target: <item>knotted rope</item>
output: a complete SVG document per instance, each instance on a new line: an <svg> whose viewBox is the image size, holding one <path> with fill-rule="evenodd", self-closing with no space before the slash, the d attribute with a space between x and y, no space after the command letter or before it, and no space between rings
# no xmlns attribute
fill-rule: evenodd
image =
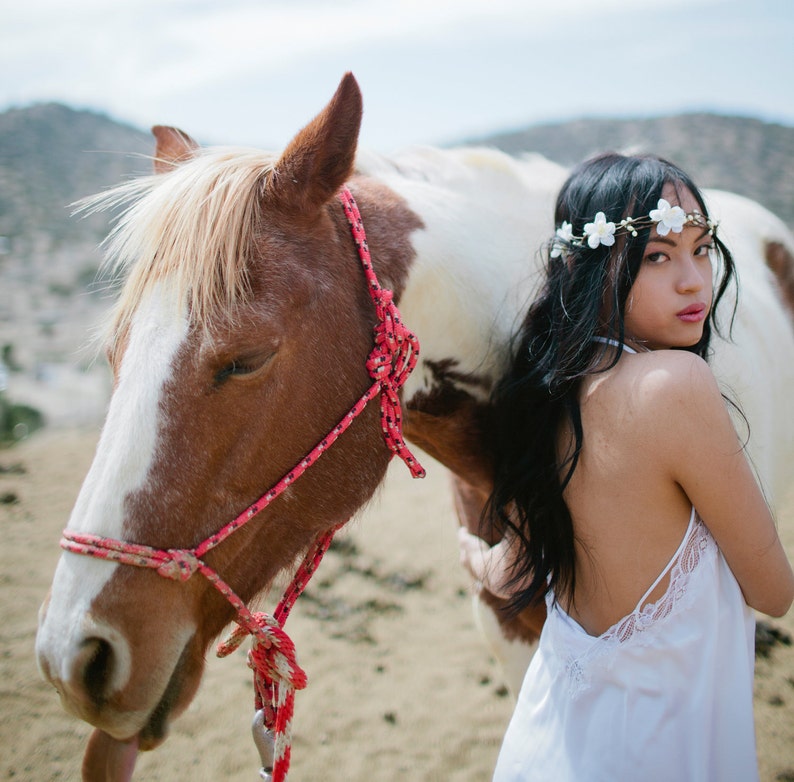
<svg viewBox="0 0 794 782"><path fill-rule="evenodd" d="M381 288L373 269L361 216L351 192L344 187L339 194L365 274L377 317L374 333L374 346L365 364L374 382L336 426L302 459L270 489L234 519L193 549L162 549L64 529L60 545L65 550L128 565L153 569L161 576L177 581L185 581L198 571L229 601L237 613L237 627L217 649L218 656L225 656L237 649L247 635L252 635L252 647L248 655L248 664L254 671L255 707L264 714L264 726L274 737L272 775L267 767L260 772L263 778L284 782L291 758L291 729L295 691L306 686L308 678L297 662L294 644L283 628L289 613L325 554L339 525L317 539L296 572L272 616L263 612L252 613L234 591L203 559L206 554L269 505L333 444L377 394L381 399L381 425L384 438L390 450L404 461L414 477L424 477L425 472L405 444L402 433L402 420L399 391L418 360L419 346L417 338L402 322L391 291Z"/></svg>
<svg viewBox="0 0 794 782"><path fill-rule="evenodd" d="M356 202L348 189L344 187L339 195L352 232L375 308L378 322L374 328L375 345L366 363L367 369L375 381L372 389L381 391L381 423L385 441L392 451L403 459L414 477L424 477L425 472L408 449L402 436L402 414L398 392L415 366L419 356L419 343L417 338L402 322L400 313L393 301L393 292L382 288L373 269L362 219Z"/></svg>
<svg viewBox="0 0 794 782"><path fill-rule="evenodd" d="M291 757L291 723L294 710L295 691L304 688L307 683L306 674L297 663L294 643L282 628L292 608L318 566L331 543L337 528L321 536L303 561L277 606L273 616L260 612L253 614L252 619L256 624L253 629L238 621L238 626L224 643L218 645L217 656L223 657L236 650L248 633L252 635L252 647L248 654L248 665L254 671L255 709L262 712L263 726L274 737L272 771L272 780L285 779ZM264 767L262 777L267 778L268 769Z"/></svg>

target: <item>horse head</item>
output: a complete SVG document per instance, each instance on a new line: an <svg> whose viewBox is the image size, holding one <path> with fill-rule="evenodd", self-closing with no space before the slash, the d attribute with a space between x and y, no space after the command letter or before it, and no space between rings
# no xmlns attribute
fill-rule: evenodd
<svg viewBox="0 0 794 782"><path fill-rule="evenodd" d="M349 73L326 108L295 136L280 156L239 149L202 149L183 131L156 126L155 173L97 198L92 207L101 208L127 203L109 240L109 254L126 278L108 330L107 351L115 385L95 457L68 522L69 530L165 549L191 549L241 512L293 467L340 419L373 381L365 365L372 346L376 315L337 192L352 176L362 109L359 87ZM172 582L149 570L67 552L61 556L48 597L40 611L37 652L40 669L56 688L66 709L99 728L90 744L107 766L126 764L124 747L153 748L165 738L169 721L189 704L201 678L205 650L234 614L229 604L203 577ZM206 561L245 602L263 590L324 532L347 520L376 491L391 455L383 442L379 409L371 404L355 420L337 444L256 518L206 555ZM369 243L382 281L399 297L413 255L409 237L419 221L389 193L368 199L367 184L350 181L377 241Z"/></svg>

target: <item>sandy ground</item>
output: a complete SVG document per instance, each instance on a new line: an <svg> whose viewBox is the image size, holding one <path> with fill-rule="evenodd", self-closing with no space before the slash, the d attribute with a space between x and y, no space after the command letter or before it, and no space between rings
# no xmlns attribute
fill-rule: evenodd
<svg viewBox="0 0 794 782"><path fill-rule="evenodd" d="M474 624L468 580L457 564L456 529L444 469L424 458L429 474L425 481L412 481L402 464L393 464L382 492L341 536L286 625L311 681L297 696L291 781L488 781L513 704ZM7 780L78 780L83 748L91 728L64 713L53 690L38 678L33 652L37 610L49 584L59 554L58 539L93 454L98 432L94 430L44 431L11 450L0 451L0 583L2 587L0 633L0 778ZM135 779L168 782L219 780L254 782L259 761L250 738L251 683L242 651L222 661L211 655L202 688L188 712L174 724L167 744L139 758ZM768 657L758 659L756 678L756 720L762 781L794 780L794 647L774 642ZM794 503L788 503L779 523L789 554L794 560ZM778 631L794 636L794 611L770 624Z"/></svg>

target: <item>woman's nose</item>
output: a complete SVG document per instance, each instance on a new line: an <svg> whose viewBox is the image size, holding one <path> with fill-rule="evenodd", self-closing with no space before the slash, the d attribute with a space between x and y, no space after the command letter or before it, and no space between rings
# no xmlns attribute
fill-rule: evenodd
<svg viewBox="0 0 794 782"><path fill-rule="evenodd" d="M695 258L687 257L683 262L678 284L680 292L700 292L706 285L706 273L708 272L710 280L710 265L698 264Z"/></svg>

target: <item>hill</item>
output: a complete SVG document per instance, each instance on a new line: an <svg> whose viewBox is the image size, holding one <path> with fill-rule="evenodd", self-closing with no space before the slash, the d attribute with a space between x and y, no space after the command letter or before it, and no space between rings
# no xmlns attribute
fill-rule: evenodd
<svg viewBox="0 0 794 782"><path fill-rule="evenodd" d="M84 241L89 230L95 234L104 227L106 221L99 219L81 221L70 217L69 204L135 173L149 172L150 163L137 156L152 154L151 137L140 130L115 122L107 116L87 111L77 111L59 104L50 103L0 113L0 235L6 236L9 242L28 244L33 236L43 233L55 240Z"/></svg>
<svg viewBox="0 0 794 782"><path fill-rule="evenodd" d="M467 141L496 147L514 155L526 152L537 152L566 166L571 166L598 152L609 151L650 152L666 157L686 170L700 186L729 190L757 200L780 217L790 226L794 227L794 128L760 121L756 119L705 114L687 114L651 119L582 119L561 123L541 125Z"/></svg>
<svg viewBox="0 0 794 782"><path fill-rule="evenodd" d="M98 321L107 306L107 299L94 283L102 255L97 247L108 230L108 217L102 214L79 220L71 215L70 204L135 174L150 171L151 162L140 156L153 152L149 134L116 122L101 114L75 110L59 104L45 104L0 113L0 349L9 369L8 394L17 401L23 401L43 409L50 421L92 421L103 408L107 383L105 370L92 366L93 353L81 350L87 341L88 328Z"/></svg>

